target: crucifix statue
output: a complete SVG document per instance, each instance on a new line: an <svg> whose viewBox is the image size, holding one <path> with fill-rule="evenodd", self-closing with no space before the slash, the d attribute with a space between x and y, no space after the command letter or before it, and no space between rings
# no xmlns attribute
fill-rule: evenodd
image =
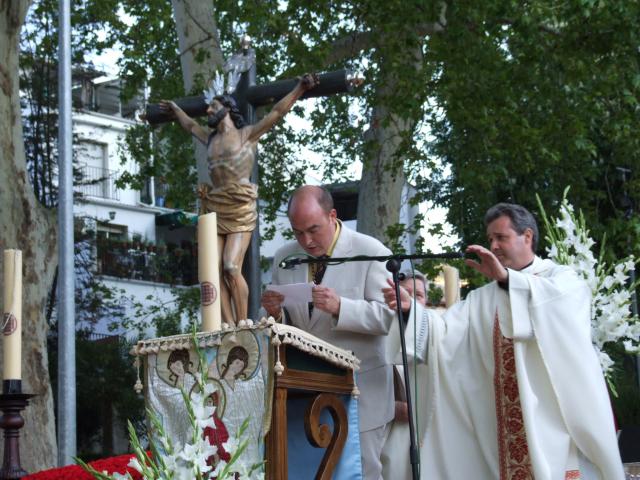
<svg viewBox="0 0 640 480"><path fill-rule="evenodd" d="M236 85L223 87L223 76L219 76L205 93L209 131L186 114L174 101L161 101L160 106L175 117L183 129L207 146L208 162L211 184L200 184L198 191L202 214L213 212L217 213L218 249L220 257L220 271L224 273L220 283L222 316L225 320L234 319L234 323L247 318L249 288L242 274L242 265L257 219L257 187L250 180L255 161L258 139L268 131L290 110L297 99L306 91L316 87L317 79L311 75L304 75L293 90L278 102L268 114L255 124L246 124L231 94Z"/></svg>
<svg viewBox="0 0 640 480"><path fill-rule="evenodd" d="M235 55L226 63L224 69L226 76L218 73L202 96L190 97L173 101L164 100L157 105L148 105L145 118L151 125L174 120L207 147L210 184L201 184L198 188L201 214L216 212L218 228L218 246L220 270L223 274L220 283L222 317L229 324L256 315L260 292L258 243L257 232L257 177L256 154L258 140L289 112L297 100L303 97L328 95L346 91L359 82L344 71L333 72L319 76L307 74L298 80L286 80L258 86L253 85L255 77L255 53L245 45L242 52ZM257 122L253 117L253 107L267 105L277 101L270 112ZM245 255L251 243L248 265L249 283L243 278L242 269ZM192 118L207 114L209 130Z"/></svg>

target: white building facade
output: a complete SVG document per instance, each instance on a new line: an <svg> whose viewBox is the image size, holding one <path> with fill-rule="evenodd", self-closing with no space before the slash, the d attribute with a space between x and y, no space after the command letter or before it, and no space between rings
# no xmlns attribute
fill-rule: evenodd
<svg viewBox="0 0 640 480"><path fill-rule="evenodd" d="M135 110L120 103L119 80L109 80L102 83L93 82L82 91L91 91L92 102L80 102L78 90L74 90L74 103L82 108L74 109L73 124L75 164L80 172L81 181L75 186L74 214L77 228L93 236L95 265L93 271L107 287L125 292L130 301L122 301L126 316L135 316L133 306L136 302L169 304L174 299L170 288L190 286L197 284L195 248L195 226L185 226L179 222L171 225L170 216L185 214L156 205L164 203L154 193L154 178L149 179L146 191L117 187L116 180L125 172L136 173L138 168L135 162L123 154L123 140L128 128L136 124ZM105 318L92 326L94 333L101 335L126 335L131 341L139 332L115 328L110 318ZM149 328L146 333L151 337L156 332ZM124 111L130 118L123 116Z"/></svg>

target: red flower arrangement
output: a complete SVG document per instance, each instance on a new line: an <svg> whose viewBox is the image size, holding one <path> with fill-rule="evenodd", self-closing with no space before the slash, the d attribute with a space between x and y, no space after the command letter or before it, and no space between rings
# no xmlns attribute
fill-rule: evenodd
<svg viewBox="0 0 640 480"><path fill-rule="evenodd" d="M94 480L94 477L87 472L81 467L77 465L71 465L69 466L45 470L23 477L23 480ZM105 471L109 473L130 473L133 480L141 480L142 476L139 472L132 468L127 466L130 460L136 456L132 454L123 455L96 460L88 464L99 472Z"/></svg>

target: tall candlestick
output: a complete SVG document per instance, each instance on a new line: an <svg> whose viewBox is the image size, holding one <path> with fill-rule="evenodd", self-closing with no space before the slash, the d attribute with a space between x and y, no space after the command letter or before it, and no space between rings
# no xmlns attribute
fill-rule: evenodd
<svg viewBox="0 0 640 480"><path fill-rule="evenodd" d="M22 255L20 250L4 250L4 299L3 332L3 380L21 380L21 342L22 300Z"/></svg>
<svg viewBox="0 0 640 480"><path fill-rule="evenodd" d="M457 268L446 265L443 266L445 298L445 303L447 308L451 306L455 303L460 299L459 278L459 273Z"/></svg>
<svg viewBox="0 0 640 480"><path fill-rule="evenodd" d="M201 290L201 303L202 331L219 331L221 326L220 284L219 271L218 245L217 228L217 217L215 213L210 213L205 215L200 216L198 222L198 273Z"/></svg>

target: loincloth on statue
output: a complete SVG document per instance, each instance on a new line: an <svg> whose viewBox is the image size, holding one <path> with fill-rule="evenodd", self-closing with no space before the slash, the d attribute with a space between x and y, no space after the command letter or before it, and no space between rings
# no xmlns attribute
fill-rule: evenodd
<svg viewBox="0 0 640 480"><path fill-rule="evenodd" d="M217 222L218 234L226 234L252 231L256 228L257 212L257 186L249 183L229 183L220 188L214 188L207 184L201 184L197 192L201 202L200 215L215 212L217 216Z"/></svg>

